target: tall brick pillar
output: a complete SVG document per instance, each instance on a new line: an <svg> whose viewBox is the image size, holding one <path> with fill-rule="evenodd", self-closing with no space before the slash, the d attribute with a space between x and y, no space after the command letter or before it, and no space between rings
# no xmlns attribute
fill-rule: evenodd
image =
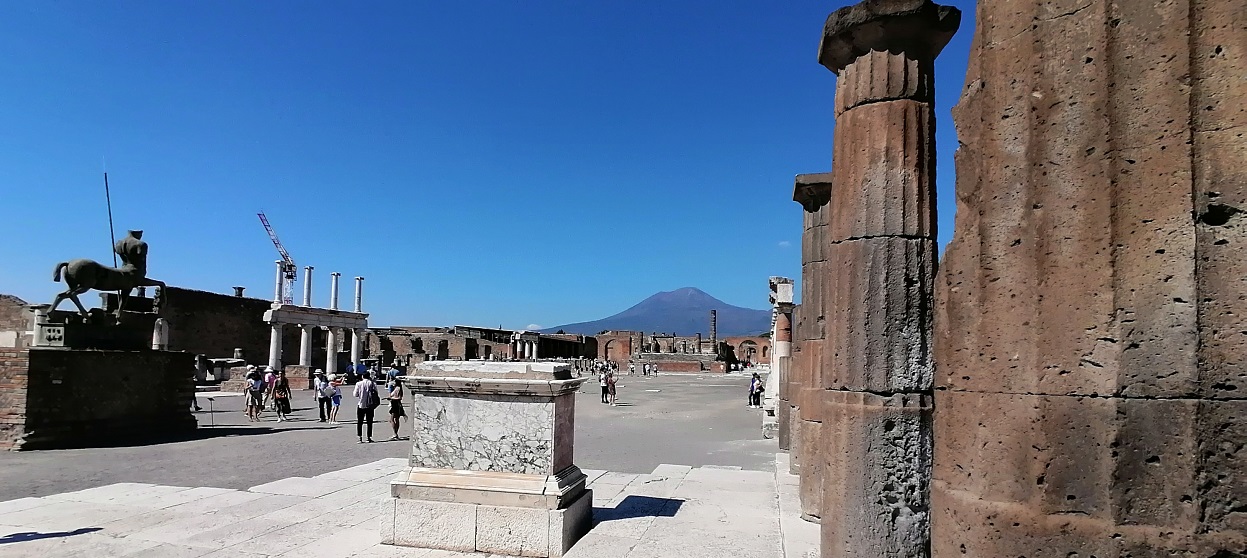
<svg viewBox="0 0 1247 558"><path fill-rule="evenodd" d="M1247 0L1184 0L1144 2L1018 0L980 3L965 90L954 114L962 146L957 157L957 211L955 233L942 265L937 326L936 456L932 490L933 554L939 558L994 558L1003 556L1196 557L1247 557L1247 164Z"/></svg>
<svg viewBox="0 0 1247 558"><path fill-rule="evenodd" d="M960 11L924 0L869 0L836 11L827 18L818 61L837 75L835 102L836 125L829 218L819 243L826 268L813 278L821 287L827 332L820 363L820 390L812 415L819 420L821 433L811 460L822 464L821 556L913 558L929 556L929 484L931 471L933 363L931 333L934 310L933 282L936 263L935 178L934 59L959 27Z"/></svg>
<svg viewBox="0 0 1247 558"><path fill-rule="evenodd" d="M802 269L802 302L798 316L796 350L791 368L792 378L789 383L789 395L793 398L791 407L794 418L791 436L791 461L794 473L799 475L799 489L802 519L818 522L822 512L823 461L815 457L822 435L821 416L816 413L822 394L821 377L823 370L820 365L826 334L825 304L826 286L820 279L827 274L827 264L823 245L832 208L830 202L832 190L830 173L797 175L793 198L803 206Z"/></svg>

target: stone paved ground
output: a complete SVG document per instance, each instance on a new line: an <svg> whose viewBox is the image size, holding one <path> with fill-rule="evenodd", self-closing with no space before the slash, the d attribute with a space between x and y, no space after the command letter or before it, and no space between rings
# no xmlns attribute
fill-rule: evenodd
<svg viewBox="0 0 1247 558"><path fill-rule="evenodd" d="M273 557L282 556L380 558L482 556L379 545L378 498L388 492L388 481L404 464L405 442L355 445L352 426L329 427L315 422L315 409L301 409L295 422L250 424L241 413L239 397L221 394L213 402L215 427L207 427L192 439L125 447L1 454L0 463L0 558L35 556ZM600 405L595 384L578 395L577 461L590 476L594 497L595 528L570 552L569 558L645 558L661 556L803 558L817 551L817 527L795 518L795 483L782 453L776 461L773 440L760 440L760 411L744 408L744 376L674 376L624 378L620 384L620 407Z"/></svg>
<svg viewBox="0 0 1247 558"><path fill-rule="evenodd" d="M247 423L240 396L215 395L210 416L206 396L200 395L205 412L195 414L203 427L191 439L118 447L30 452L0 452L0 501L80 490L121 482L242 489L289 477L310 477L390 457L405 457L409 442L384 442L368 445L355 444L354 424L334 426L319 424L309 391L296 397L295 422L276 423L270 412L263 423ZM619 384L619 407L600 405L596 382L591 380L577 397L576 463L583 468L646 474L662 463L735 466L755 470L773 469L774 441L760 439L760 411L745 408L746 375L674 375L652 377L623 377ZM348 396L343 403L341 418L353 420L354 401ZM377 424L374 439L384 439L389 425Z"/></svg>
<svg viewBox="0 0 1247 558"><path fill-rule="evenodd" d="M36 498L24 498L0 503L0 558L17 558L50 556L211 558L344 557L371 558L423 558L482 557L486 555L380 545L380 504L388 490L388 480L405 465L403 459L389 458L308 478L283 479L242 490L121 483ZM791 496L795 494L795 478L783 472L787 464L780 455L780 473L660 464L650 475L586 470L594 499L594 528L568 552L567 558L721 558L804 558L817 555L817 526L795 519Z"/></svg>

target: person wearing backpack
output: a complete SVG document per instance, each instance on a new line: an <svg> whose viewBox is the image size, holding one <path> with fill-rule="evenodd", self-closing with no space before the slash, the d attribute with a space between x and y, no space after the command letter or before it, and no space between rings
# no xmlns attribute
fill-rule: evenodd
<svg viewBox="0 0 1247 558"><path fill-rule="evenodd" d="M332 399L335 389L328 380L321 369L315 370L315 382L314 386L319 412L319 422L326 423L331 416L331 409Z"/></svg>
<svg viewBox="0 0 1247 558"><path fill-rule="evenodd" d="M373 417L375 409L380 405L380 398L375 384L371 379L371 374L366 371L361 374L360 380L355 384L354 395L357 400L357 431L358 443L365 443L364 432L365 420L367 423L367 443L372 443Z"/></svg>

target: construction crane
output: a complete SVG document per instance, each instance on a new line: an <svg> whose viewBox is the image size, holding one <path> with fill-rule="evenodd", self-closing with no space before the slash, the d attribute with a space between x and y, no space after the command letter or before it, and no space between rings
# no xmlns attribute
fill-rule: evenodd
<svg viewBox="0 0 1247 558"><path fill-rule="evenodd" d="M284 276L282 298L284 304L293 304L293 294L294 284L297 278L297 267L294 261L282 244L263 211L258 212L259 219L267 232L272 242L277 249L281 257L282 265L282 271Z"/></svg>

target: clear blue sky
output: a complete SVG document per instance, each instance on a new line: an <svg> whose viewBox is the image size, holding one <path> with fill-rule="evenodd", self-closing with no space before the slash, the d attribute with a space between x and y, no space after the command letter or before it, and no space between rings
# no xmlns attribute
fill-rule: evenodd
<svg viewBox="0 0 1247 558"><path fill-rule="evenodd" d="M834 76L815 62L822 22L842 1L431 2L216 1L210 2L57 2L18 0L0 3L0 255L0 291L48 303L60 286L49 281L55 262L80 257L111 261L101 173L106 158L117 231L141 227L151 246L150 275L177 286L222 292L243 284L255 296L271 297L275 253L255 214L264 209L298 264L316 266L315 302L328 301L328 272L365 276L365 306L376 324L547 326L605 317L659 291L694 285L731 304L763 309L768 275L800 276L801 209L790 199L794 174L830 170ZM940 58L938 71L940 240L945 244L952 232L954 132L949 114L963 84L973 20L973 2L961 0L962 29ZM350 306L350 280L344 282L342 304Z"/></svg>

